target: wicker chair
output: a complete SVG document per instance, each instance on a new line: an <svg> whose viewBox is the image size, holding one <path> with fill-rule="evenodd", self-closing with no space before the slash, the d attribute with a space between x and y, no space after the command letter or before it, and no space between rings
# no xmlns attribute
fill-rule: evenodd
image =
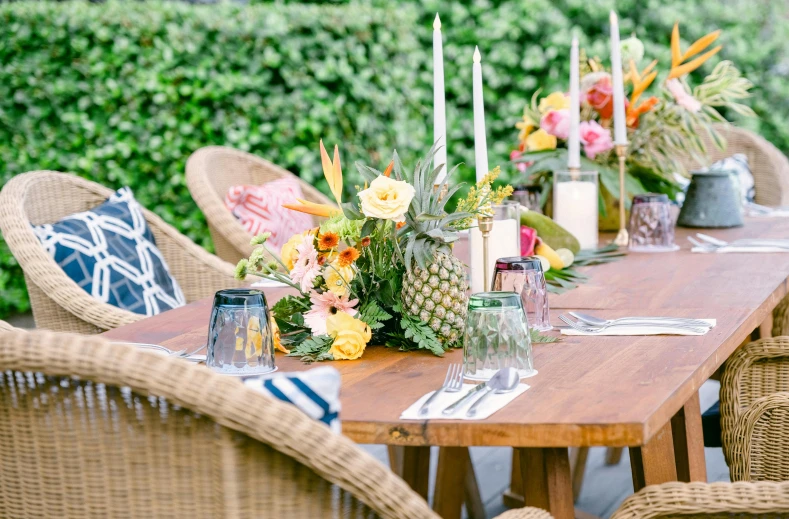
<svg viewBox="0 0 789 519"><path fill-rule="evenodd" d="M48 171L38 171L17 175L7 183L0 194L0 230L11 251L23 269L37 327L60 331L83 333L97 333L139 320L142 316L96 300L69 278L40 244L30 225L54 222L67 215L93 208L108 198L114 192L105 187L70 174ZM151 212L146 210L145 217L174 276L178 281L188 302L207 297L217 290L242 284L233 277L234 266L219 259L192 242Z"/></svg>
<svg viewBox="0 0 789 519"><path fill-rule="evenodd" d="M4 321L0 320L0 333L13 331L17 329L11 326L11 325Z"/></svg>
<svg viewBox="0 0 789 519"><path fill-rule="evenodd" d="M343 436L336 435L292 406L258 393L238 381L184 361L91 337L37 331L0 334L0 517L31 518L93 517L296 518L335 517L437 518L427 504L391 471ZM512 517L539 519L549 517L543 510L523 509Z"/></svg>
<svg viewBox="0 0 789 519"><path fill-rule="evenodd" d="M254 155L227 147L212 146L199 149L190 156L186 165L186 179L191 195L206 217L217 255L221 258L232 263L249 256L252 251L249 234L226 207L224 201L229 188L236 185L261 185L280 178L296 178L299 182L305 199L317 203L333 203L315 188L284 169Z"/></svg>
<svg viewBox="0 0 789 519"><path fill-rule="evenodd" d="M720 403L723 450L730 468L732 480L750 479L743 472L735 470L734 466L741 448L737 445L740 440L740 434L737 426L743 414L752 408L757 401L774 394L789 391L789 337L784 336L757 340L735 351L725 364L721 380ZM789 480L789 459L785 459L786 466L781 473L787 476L782 478ZM758 455L758 452L751 452L751 456ZM785 450L789 454L789 443ZM769 480L780 480L776 476ZM785 430L779 427L780 432Z"/></svg>
<svg viewBox="0 0 789 519"><path fill-rule="evenodd" d="M760 136L747 130L728 125L719 125L715 127L728 143L725 150L719 150L707 139L707 149L709 153L710 163L737 153L743 153L748 157L749 165L754 177L756 197L756 203L771 206L785 205L789 204L789 159L773 145ZM691 158L682 161L690 171L710 164L701 164Z"/></svg>
<svg viewBox="0 0 789 519"><path fill-rule="evenodd" d="M612 515L610 519L651 519L655 518L668 519L708 519L785 518L789 516L789 482L774 483L770 482L752 483L736 482L732 483L671 483L649 486L626 499L616 512Z"/></svg>

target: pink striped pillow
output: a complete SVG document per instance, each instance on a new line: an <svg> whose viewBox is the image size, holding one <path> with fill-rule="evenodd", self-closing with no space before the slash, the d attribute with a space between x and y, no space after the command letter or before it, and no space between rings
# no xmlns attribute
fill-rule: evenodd
<svg viewBox="0 0 789 519"><path fill-rule="evenodd" d="M267 243L271 249L277 251L295 234L300 233L313 227L313 222L311 216L281 207L287 203L296 203L298 198L304 198L298 181L294 179L284 178L267 183L262 186L233 186L229 189L225 199L225 205L252 236L257 235L267 231L272 233Z"/></svg>

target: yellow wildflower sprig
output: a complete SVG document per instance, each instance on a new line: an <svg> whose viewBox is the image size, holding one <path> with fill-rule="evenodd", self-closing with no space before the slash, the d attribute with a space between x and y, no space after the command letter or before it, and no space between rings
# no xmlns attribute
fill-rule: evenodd
<svg viewBox="0 0 789 519"><path fill-rule="evenodd" d="M500 186L494 189L492 185L500 175L502 169L498 166L490 171L478 182L470 188L466 197L458 201L456 212L467 212L475 215L480 214L490 214L492 205L501 203L507 198L512 195L513 187L509 185L504 186ZM466 218L455 222L451 225L457 229L464 229L470 227L472 218Z"/></svg>
<svg viewBox="0 0 789 519"><path fill-rule="evenodd" d="M721 30L714 31L698 39L683 53L680 48L680 41L679 24L675 23L672 33L671 42L672 67L667 80L678 78L690 73L698 68L711 57L717 53L723 48L721 44L690 61L686 61L695 56L711 45L719 37Z"/></svg>

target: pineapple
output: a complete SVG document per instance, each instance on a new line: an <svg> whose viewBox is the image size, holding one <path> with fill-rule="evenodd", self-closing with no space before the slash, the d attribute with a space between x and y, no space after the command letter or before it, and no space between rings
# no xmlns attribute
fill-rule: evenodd
<svg viewBox="0 0 789 519"><path fill-rule="evenodd" d="M446 214L444 208L455 188L448 193L442 193L447 181L434 188L434 182L441 168L430 171L433 151L422 162L417 164L412 181L415 188L415 196L405 216L406 224L399 233L406 271L403 280L401 295L402 309L404 313L425 323L433 330L444 347L456 346L462 337L467 315L467 284L463 264L452 254L451 245L458 237L451 224L468 217L469 213Z"/></svg>

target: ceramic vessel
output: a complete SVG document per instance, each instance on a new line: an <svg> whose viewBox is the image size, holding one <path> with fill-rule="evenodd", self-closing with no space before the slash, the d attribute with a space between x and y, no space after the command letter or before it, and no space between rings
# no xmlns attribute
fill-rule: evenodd
<svg viewBox="0 0 789 519"><path fill-rule="evenodd" d="M703 172L693 172L691 181L676 225L684 227L705 228L721 228L738 227L743 225L743 220L739 194L735 191L730 171L707 171Z"/></svg>

